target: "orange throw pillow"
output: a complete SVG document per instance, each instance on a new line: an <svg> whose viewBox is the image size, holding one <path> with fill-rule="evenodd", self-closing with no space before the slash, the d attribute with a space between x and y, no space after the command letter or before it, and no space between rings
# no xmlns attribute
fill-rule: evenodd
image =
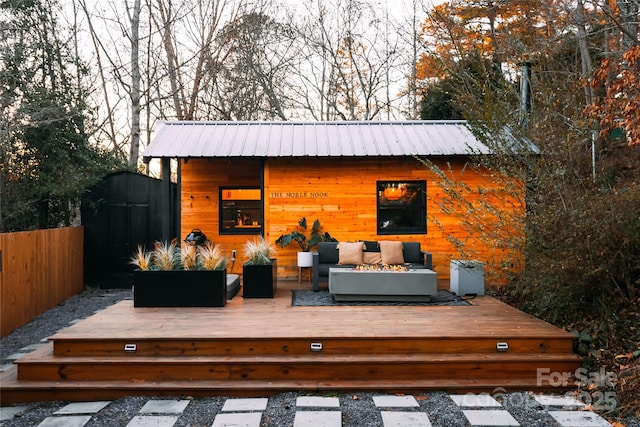
<svg viewBox="0 0 640 427"><path fill-rule="evenodd" d="M404 264L403 250L402 246L402 242L398 241L379 241L381 252L382 263L390 265L395 264Z"/></svg>
<svg viewBox="0 0 640 427"><path fill-rule="evenodd" d="M363 263L366 264L379 264L383 261L382 260L380 252L367 252L366 250L363 254Z"/></svg>
<svg viewBox="0 0 640 427"><path fill-rule="evenodd" d="M338 264L344 265L345 264L353 264L357 265L363 263L363 256L364 242L340 242L337 247L339 251L339 259Z"/></svg>

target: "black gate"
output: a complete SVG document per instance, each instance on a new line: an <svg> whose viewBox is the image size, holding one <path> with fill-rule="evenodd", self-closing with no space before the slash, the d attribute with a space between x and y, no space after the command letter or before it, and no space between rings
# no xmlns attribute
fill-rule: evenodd
<svg viewBox="0 0 640 427"><path fill-rule="evenodd" d="M162 240L162 227L163 215L169 215L173 238L178 236L177 185L171 183L169 212L162 212L162 200L163 194L162 181L140 174L129 172L118 172L107 176L98 184L88 190L88 194L82 204L82 223L84 227L84 259L85 283L91 286L99 286L103 288L131 288L133 267L129 261L139 244L148 249L152 247L154 242Z"/></svg>

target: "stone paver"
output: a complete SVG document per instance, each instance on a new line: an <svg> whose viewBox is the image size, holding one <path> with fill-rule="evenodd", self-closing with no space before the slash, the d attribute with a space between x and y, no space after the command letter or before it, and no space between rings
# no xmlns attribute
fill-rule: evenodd
<svg viewBox="0 0 640 427"><path fill-rule="evenodd" d="M0 407L0 422L5 421L12 419L17 415L22 413L29 409L29 406L15 406L13 407Z"/></svg>
<svg viewBox="0 0 640 427"><path fill-rule="evenodd" d="M44 346L46 344L39 343L35 343L37 344L32 344L28 346L24 347L20 349L20 352L31 352L40 348Z"/></svg>
<svg viewBox="0 0 640 427"><path fill-rule="evenodd" d="M300 408L304 407L325 408L339 408L340 406L339 398L335 397L311 396L301 396L296 398L296 407Z"/></svg>
<svg viewBox="0 0 640 427"><path fill-rule="evenodd" d="M22 357L23 357L29 353L15 353L5 357L6 360L10 361L14 361L19 359Z"/></svg>
<svg viewBox="0 0 640 427"><path fill-rule="evenodd" d="M520 425L507 410L462 410L465 416L472 426L489 426L493 427L512 426L518 426Z"/></svg>
<svg viewBox="0 0 640 427"><path fill-rule="evenodd" d="M84 415L82 416L60 416L48 417L43 420L37 427L82 427L86 424L91 420L91 415Z"/></svg>
<svg viewBox="0 0 640 427"><path fill-rule="evenodd" d="M595 413L587 411L549 411L549 414L563 427L611 427L611 424Z"/></svg>
<svg viewBox="0 0 640 427"><path fill-rule="evenodd" d="M231 412L254 411L263 411L266 409L268 402L268 398L246 398L242 399L227 399L222 409L223 412Z"/></svg>
<svg viewBox="0 0 640 427"><path fill-rule="evenodd" d="M450 397L458 406L463 407L481 407L485 408L494 407L501 407L501 404L497 401L491 396L487 394L476 394L468 393L470 394L450 395Z"/></svg>
<svg viewBox="0 0 640 427"><path fill-rule="evenodd" d="M431 427L430 421L426 413L418 412L401 412L381 411L382 418L384 427Z"/></svg>
<svg viewBox="0 0 640 427"><path fill-rule="evenodd" d="M103 409L111 403L110 401L99 401L95 402L81 402L71 403L53 413L58 415L85 414L94 414L98 412Z"/></svg>
<svg viewBox="0 0 640 427"><path fill-rule="evenodd" d="M420 407L414 396L408 395L404 396L386 395L382 395L378 396L374 396L373 399L376 407L381 408L397 408Z"/></svg>
<svg viewBox="0 0 640 427"><path fill-rule="evenodd" d="M541 395L537 395L533 397L537 402L544 406L549 407L577 408L580 408L584 406L584 403L575 398L566 396Z"/></svg>
<svg viewBox="0 0 640 427"><path fill-rule="evenodd" d="M613 427L605 419L593 412L578 410L585 405L570 396L539 395L530 397L546 410L538 410L538 425L544 425L554 418L560 427ZM434 421L438 421L438 413L432 414L420 407L415 397L410 395L377 395L370 397L380 413L383 427L430 427ZM448 395L458 407L455 411L457 417L464 416L472 426L519 426L518 422L506 409L497 407L499 403L486 394L472 395L455 395ZM295 415L293 427L341 427L343 418L338 397L316 396L297 396L295 400ZM269 404L269 398L227 398L219 413L215 415L213 427L259 427ZM77 402L66 404L61 403L58 410L37 424L38 420L29 425L43 427L81 427L91 422L93 416L100 423L104 423L108 413L102 410L116 402L102 401L100 402ZM182 416L192 400L164 399L148 398L138 413L126 427L168 427L180 422ZM16 418L18 414L27 417L31 407L37 408L38 405L20 405L0 408L0 425ZM370 408L371 400L363 408Z"/></svg>
<svg viewBox="0 0 640 427"><path fill-rule="evenodd" d="M256 412L251 412L247 413L224 413L216 415L212 427L259 427L261 422L262 413Z"/></svg>
<svg viewBox="0 0 640 427"><path fill-rule="evenodd" d="M189 404L189 400L170 400L151 400L146 403L139 411L139 413L144 414L154 413L155 414L181 414Z"/></svg>
<svg viewBox="0 0 640 427"><path fill-rule="evenodd" d="M342 427L342 413L338 411L296 411L293 427Z"/></svg>
<svg viewBox="0 0 640 427"><path fill-rule="evenodd" d="M177 421L179 417L177 416L160 416L138 415L133 418L127 425L127 427L172 427Z"/></svg>

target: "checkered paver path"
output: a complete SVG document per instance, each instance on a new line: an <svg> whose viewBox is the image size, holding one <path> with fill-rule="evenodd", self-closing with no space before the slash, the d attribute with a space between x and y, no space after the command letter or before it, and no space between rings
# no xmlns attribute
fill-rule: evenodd
<svg viewBox="0 0 640 427"><path fill-rule="evenodd" d="M367 417L382 427L427 427L438 425L457 412L461 423L473 426L527 426L527 420L518 420L518 415L510 413L499 401L486 394L476 395L472 394L458 395L445 395L447 411L429 411L428 400L428 396L396 395L374 395L358 401L353 397L297 396L290 406L295 413L291 427L342 427L345 420L343 414L344 405L348 403L352 412L353 404L362 405L362 410L367 412ZM564 427L611 427L610 423L594 412L582 410L584 405L573 398L561 396L539 395L530 397L527 402L521 402L535 409L536 424ZM269 398L225 398L222 405L216 404L197 424L215 427L258 427L264 424L269 405ZM197 400L164 398L166 399L148 399L134 415L113 425L128 427L170 427L176 425L182 416L186 416L190 405L196 405ZM95 402L80 402L63 405L32 425L40 427L81 427L86 425L95 417L101 421L109 420L109 406L117 404L109 401ZM19 418L30 410L30 404L0 408L0 426Z"/></svg>

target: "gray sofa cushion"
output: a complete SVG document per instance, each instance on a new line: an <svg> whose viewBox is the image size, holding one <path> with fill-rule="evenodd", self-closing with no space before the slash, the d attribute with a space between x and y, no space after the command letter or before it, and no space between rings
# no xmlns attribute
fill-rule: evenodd
<svg viewBox="0 0 640 427"><path fill-rule="evenodd" d="M352 265L339 265L339 251L337 248L338 242L319 242L317 248L317 252L313 256L313 290L318 292L320 280L326 281L328 277L330 268L352 268L356 266ZM403 242L403 258L409 269L432 269L432 259L430 253L422 252L419 242ZM380 248L377 241L363 241L365 245L365 252L380 252Z"/></svg>
<svg viewBox="0 0 640 427"><path fill-rule="evenodd" d="M380 252L380 247L377 241L363 241L363 242L365 245L365 251L370 252Z"/></svg>
<svg viewBox="0 0 640 427"><path fill-rule="evenodd" d="M337 248L338 242L320 242L317 247L320 264L338 264L339 258L339 251ZM403 242L403 255L405 263L411 263L424 264L423 256L421 250L420 242ZM363 241L365 244L365 251L370 252L380 252L380 248L377 241Z"/></svg>
<svg viewBox="0 0 640 427"><path fill-rule="evenodd" d="M420 248L420 242L403 242L403 255L405 263L416 263L420 264L424 263L422 254Z"/></svg>
<svg viewBox="0 0 640 427"><path fill-rule="evenodd" d="M319 242L317 246L319 256L319 260L320 264L338 264L339 258L339 253L337 247L338 242Z"/></svg>

